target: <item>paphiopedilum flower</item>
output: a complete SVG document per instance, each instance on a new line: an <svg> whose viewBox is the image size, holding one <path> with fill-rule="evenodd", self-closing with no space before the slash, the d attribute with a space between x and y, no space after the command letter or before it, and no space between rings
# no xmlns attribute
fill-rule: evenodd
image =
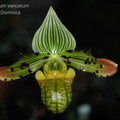
<svg viewBox="0 0 120 120"><path fill-rule="evenodd" d="M42 24L35 34L33 39L32 46L34 53L35 54L28 55L24 55L19 61L12 65L5 67L1 67L0 70L0 80L5 81L7 81L16 80L35 72L35 77L38 82L41 88L41 94L43 102L48 108L48 109L54 113L62 113L70 103L71 101L72 91L71 87L75 76L75 69L88 72L93 73L98 76L103 77L110 76L116 73L117 69L117 64L110 60L103 58L96 58L92 56L90 52L84 50L80 51L76 51L74 50L76 46L76 42L73 36L61 22L54 11L52 7L51 6L46 17ZM41 70L39 69L44 68Z"/></svg>

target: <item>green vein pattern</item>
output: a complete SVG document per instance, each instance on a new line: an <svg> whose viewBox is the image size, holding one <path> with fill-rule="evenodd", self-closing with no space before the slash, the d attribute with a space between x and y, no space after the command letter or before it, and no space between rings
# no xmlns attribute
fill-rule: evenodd
<svg viewBox="0 0 120 120"><path fill-rule="evenodd" d="M62 51L69 50L74 50L76 46L76 44L75 40L73 36L61 22L57 16L55 12L51 6L50 8L45 19L44 20L41 26L37 31L34 36L33 40L32 47L35 53L36 52L47 52L51 53L55 54L53 53L58 53Z"/></svg>

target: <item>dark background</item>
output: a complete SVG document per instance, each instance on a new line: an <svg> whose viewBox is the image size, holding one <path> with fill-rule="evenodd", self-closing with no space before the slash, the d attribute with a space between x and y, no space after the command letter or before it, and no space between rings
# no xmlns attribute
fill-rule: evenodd
<svg viewBox="0 0 120 120"><path fill-rule="evenodd" d="M103 0L77 0L73 1L67 0L13 0L1 0L0 3L1 4L8 2L17 3L25 3L30 5L30 9L21 9L22 14L19 16L8 15L6 16L0 16L0 66L10 65L19 59L18 53L21 52L24 54L32 53L31 45L33 36L36 31L39 27L44 19L49 8L52 5L59 17L63 23L74 36L76 40L77 44L77 50L87 49L91 49L93 56L98 57L102 57L110 59L114 61L119 64L120 52L120 0L111 0L107 1ZM56 120L120 120L120 73L118 69L118 73L111 77L107 78L99 78L93 75L86 73L82 73L77 70L77 75L74 81L73 86L73 100L71 104L68 108L64 113L59 115L55 115L50 112L46 109L42 103L40 95L40 89L33 75L24 78L24 79L11 82L8 83L0 82L0 99L1 103L0 108L0 120L51 120L49 119ZM90 115L86 118L82 117L78 110L79 107L87 104L90 109Z"/></svg>

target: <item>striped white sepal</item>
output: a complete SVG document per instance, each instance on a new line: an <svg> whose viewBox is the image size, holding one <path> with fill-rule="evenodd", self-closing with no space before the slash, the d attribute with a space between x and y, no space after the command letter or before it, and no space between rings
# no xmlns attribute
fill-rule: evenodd
<svg viewBox="0 0 120 120"><path fill-rule="evenodd" d="M51 6L50 8L45 19L44 20L41 26L37 31L34 36L33 40L32 47L35 53L36 52L45 52L54 53L58 53L62 51L69 50L74 50L76 46L76 42L73 36L66 28L61 22L57 16L55 12Z"/></svg>

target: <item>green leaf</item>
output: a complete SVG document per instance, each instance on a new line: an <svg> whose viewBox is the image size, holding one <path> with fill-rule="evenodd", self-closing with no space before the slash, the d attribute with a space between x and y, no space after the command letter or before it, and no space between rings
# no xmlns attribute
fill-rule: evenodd
<svg viewBox="0 0 120 120"><path fill-rule="evenodd" d="M7 81L18 79L25 76L29 75L31 73L35 72L42 67L43 67L43 66L47 61L46 57L48 57L50 56L46 53L42 53L38 55L33 54L31 55L25 56L19 60L19 61L14 64L10 66L0 67L0 80Z"/></svg>
<svg viewBox="0 0 120 120"><path fill-rule="evenodd" d="M79 70L80 70L96 74L98 76L103 77L110 76L116 73L117 69L117 64L110 60L103 58L105 59L95 58L93 57L90 52L83 51L79 51L79 52L74 51L72 52L63 52L59 53L60 56L64 58L64 59L68 65Z"/></svg>
<svg viewBox="0 0 120 120"><path fill-rule="evenodd" d="M72 35L61 22L57 16L55 12L51 6L50 8L45 19L44 20L41 26L37 31L34 36L33 40L32 47L35 52L45 52L54 53L58 53L62 51L69 50L74 50L76 46L76 43L74 37Z"/></svg>

